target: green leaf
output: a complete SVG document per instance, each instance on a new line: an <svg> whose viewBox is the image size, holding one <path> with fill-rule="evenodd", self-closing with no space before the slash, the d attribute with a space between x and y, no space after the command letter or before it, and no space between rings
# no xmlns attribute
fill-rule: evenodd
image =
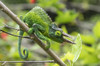
<svg viewBox="0 0 100 66"><path fill-rule="evenodd" d="M61 27L63 31L63 32L68 33L67 29L66 29L65 25L62 25Z"/></svg>
<svg viewBox="0 0 100 66"><path fill-rule="evenodd" d="M100 38L100 21L98 21L94 27L93 30L94 35L98 38Z"/></svg>
<svg viewBox="0 0 100 66"><path fill-rule="evenodd" d="M86 64L88 64L99 63L100 59L96 56L98 55L92 54L88 54L84 59L83 63Z"/></svg>
<svg viewBox="0 0 100 66"><path fill-rule="evenodd" d="M64 13L60 11L58 11L58 16L56 18L56 22L59 24L65 24L71 22L73 22L76 18L78 15L78 13L75 13L75 11L70 10L65 12Z"/></svg>
<svg viewBox="0 0 100 66"><path fill-rule="evenodd" d="M77 59L77 60L81 52L81 49L82 49L82 40L81 40L80 34L78 34L75 41L76 44L72 45L68 44L68 46L66 48L67 53L61 58L64 63L67 59L71 61L71 65L73 65L74 62L76 62ZM56 63L54 66L58 66ZM68 47L68 48L67 48Z"/></svg>
<svg viewBox="0 0 100 66"><path fill-rule="evenodd" d="M67 53L62 59L64 61L66 61L66 59L73 61L74 57L74 55L72 53L68 52Z"/></svg>
<svg viewBox="0 0 100 66"><path fill-rule="evenodd" d="M50 40L51 44L51 48L57 52L61 51L60 50L60 44L57 42L53 42L55 41Z"/></svg>
<svg viewBox="0 0 100 66"><path fill-rule="evenodd" d="M78 34L75 41L76 44L70 45L72 44L68 44L65 49L64 47L64 50L68 51L67 52L63 58L65 60L62 61L66 60L64 58L65 58L73 62L74 63L78 58L81 52L82 46L82 41L80 35L81 34ZM67 56L73 56L71 57L67 58L69 57ZM74 57L74 58L73 59L73 57Z"/></svg>
<svg viewBox="0 0 100 66"><path fill-rule="evenodd" d="M72 46L72 52L70 53L74 54L74 57L73 62L77 62L76 61L78 58L81 52L82 46L82 41L80 35L81 34L78 34L76 39L75 42L77 44L73 45Z"/></svg>
<svg viewBox="0 0 100 66"><path fill-rule="evenodd" d="M91 44L95 43L96 39L91 35L83 35L81 34L82 41L85 43Z"/></svg>
<svg viewBox="0 0 100 66"><path fill-rule="evenodd" d="M42 7L43 8L53 8L54 11L56 7L58 9L61 8L65 8L65 5L62 3L58 1L60 0L38 0L38 5Z"/></svg>

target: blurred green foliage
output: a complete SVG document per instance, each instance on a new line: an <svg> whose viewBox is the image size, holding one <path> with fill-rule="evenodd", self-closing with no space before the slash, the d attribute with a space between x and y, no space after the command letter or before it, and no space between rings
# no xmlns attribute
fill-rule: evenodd
<svg viewBox="0 0 100 66"><path fill-rule="evenodd" d="M1 0L5 3L14 4L26 3L27 3L27 0Z"/></svg>
<svg viewBox="0 0 100 66"><path fill-rule="evenodd" d="M95 43L96 39L95 40L94 36L90 35L83 35L82 33L81 38L82 36L82 40L84 43L91 44Z"/></svg>
<svg viewBox="0 0 100 66"><path fill-rule="evenodd" d="M71 22L75 22L73 21L78 17L78 13L77 13L73 10L68 10L65 12L59 11L57 12L58 16L56 18L55 22L57 22L59 24L66 24Z"/></svg>
<svg viewBox="0 0 100 66"><path fill-rule="evenodd" d="M99 32L100 28L100 21L98 21L94 27L93 30L94 35L98 38L100 38L100 30Z"/></svg>
<svg viewBox="0 0 100 66"><path fill-rule="evenodd" d="M61 0L37 0L39 6L41 6L43 8L53 8L59 10L57 9L63 8L66 6L59 1Z"/></svg>
<svg viewBox="0 0 100 66"><path fill-rule="evenodd" d="M63 61L70 66L72 66L75 61L76 63L76 61L78 58L81 52L82 46L82 41L80 35L81 34L78 34L75 40L75 43L77 44L72 45L68 44L70 45L66 47L66 50L68 50L66 54L63 54L65 55L61 58L62 60ZM56 64L55 64L54 66L60 66ZM70 61L69 63L67 62ZM67 60L69 61L66 61ZM52 64L52 66L53 66L53 65Z"/></svg>

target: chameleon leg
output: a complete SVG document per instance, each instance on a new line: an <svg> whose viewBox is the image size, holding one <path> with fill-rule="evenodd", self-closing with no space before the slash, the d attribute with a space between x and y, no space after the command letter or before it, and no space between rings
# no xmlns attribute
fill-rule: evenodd
<svg viewBox="0 0 100 66"><path fill-rule="evenodd" d="M28 33L30 36L33 32L34 34L34 29L33 28L29 28Z"/></svg>
<svg viewBox="0 0 100 66"><path fill-rule="evenodd" d="M27 59L28 55L28 50L25 48L23 51L24 56L22 55L21 50L21 45L22 37L19 37L18 44L18 48L19 54L22 59ZM19 35L19 36L23 36L24 31L20 30Z"/></svg>
<svg viewBox="0 0 100 66"><path fill-rule="evenodd" d="M50 43L48 39L49 38L44 37L36 28L35 34L41 39L46 41L47 43L46 47L44 48L49 49L50 47Z"/></svg>
<svg viewBox="0 0 100 66"><path fill-rule="evenodd" d="M40 31L45 31L44 28L37 24L33 24L33 27L29 28L28 32L29 34L30 35L35 32L35 29L38 29Z"/></svg>
<svg viewBox="0 0 100 66"><path fill-rule="evenodd" d="M45 48L48 49L50 48L50 43L48 39L48 38L43 35L42 35L41 31L45 31L41 26L37 24L33 24L34 32L37 36L39 38L46 41L47 43L47 44Z"/></svg>

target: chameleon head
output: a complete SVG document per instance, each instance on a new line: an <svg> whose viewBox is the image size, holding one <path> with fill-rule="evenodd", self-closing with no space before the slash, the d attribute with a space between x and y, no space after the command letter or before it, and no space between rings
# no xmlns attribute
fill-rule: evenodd
<svg viewBox="0 0 100 66"><path fill-rule="evenodd" d="M55 41L58 42L62 43L63 41L64 43L62 32L60 30L54 29L51 28L49 34L50 38Z"/></svg>
<svg viewBox="0 0 100 66"><path fill-rule="evenodd" d="M49 35L51 39L55 41L60 43L65 42L67 42L73 44L75 43L69 40L64 38L64 36L72 38L71 37L71 36L63 32L62 29L59 28L54 24L53 23L51 29L49 29Z"/></svg>

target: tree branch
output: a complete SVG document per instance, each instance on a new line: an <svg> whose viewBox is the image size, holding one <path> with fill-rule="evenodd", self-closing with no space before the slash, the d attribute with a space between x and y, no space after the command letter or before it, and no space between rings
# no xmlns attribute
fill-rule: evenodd
<svg viewBox="0 0 100 66"><path fill-rule="evenodd" d="M61 66L66 66L66 65L54 52L50 49L46 50L45 45L40 39L39 40L35 34L33 34L30 36L32 40L34 40L43 50L44 48L44 51L50 55L54 60L56 62ZM13 12L9 9L0 1L0 7L3 12L4 12L16 22L27 34L29 29L24 23L24 22L21 21Z"/></svg>

